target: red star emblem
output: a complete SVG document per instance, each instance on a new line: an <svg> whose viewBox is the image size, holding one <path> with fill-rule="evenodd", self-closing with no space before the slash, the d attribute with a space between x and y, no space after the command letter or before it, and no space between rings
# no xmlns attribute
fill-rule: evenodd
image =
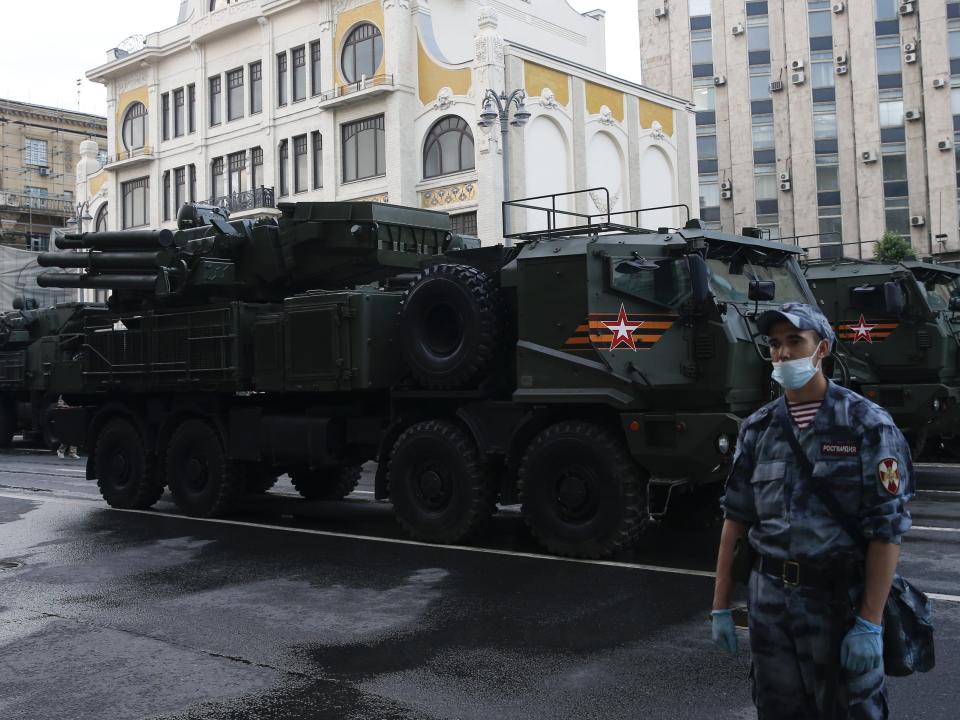
<svg viewBox="0 0 960 720"><path fill-rule="evenodd" d="M613 350L621 345L625 345L635 351L637 350L636 344L633 334L637 329L643 325L642 320L635 323L630 323L625 310L624 304L622 302L617 320L613 322L602 321L603 325L613 332L613 338L611 342L609 350Z"/></svg>
<svg viewBox="0 0 960 720"><path fill-rule="evenodd" d="M848 325L847 328L855 333L855 336L853 342L855 343L861 340L865 340L870 344L872 344L872 340L871 331L877 326L873 325L867 325L863 314L861 312L858 325Z"/></svg>

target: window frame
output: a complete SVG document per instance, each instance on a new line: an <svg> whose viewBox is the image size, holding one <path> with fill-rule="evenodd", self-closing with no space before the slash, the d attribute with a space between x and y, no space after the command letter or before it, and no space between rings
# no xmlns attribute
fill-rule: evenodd
<svg viewBox="0 0 960 720"><path fill-rule="evenodd" d="M122 229L128 229L150 225L149 198L149 175L121 183L121 219ZM138 197L142 200L142 205L139 209L142 213L142 219L138 215L138 209L135 204ZM128 213L128 197L131 206ZM142 222L136 222L139 218Z"/></svg>
<svg viewBox="0 0 960 720"><path fill-rule="evenodd" d="M144 103L135 101L126 108L121 125L121 142L128 154L134 153L138 150L143 150L148 147L149 129L148 125L149 113ZM137 137L132 133L136 129L133 124L135 121L139 124L142 135L142 143L136 144ZM128 143L127 127L130 127L130 142ZM133 112L142 109L141 113L135 114Z"/></svg>
<svg viewBox="0 0 960 720"><path fill-rule="evenodd" d="M476 152L474 135L469 124L462 116L451 114L442 117L433 123L425 136L422 154L422 177L426 180L469 171L476 169ZM456 163L447 171L444 161L445 157L444 136L450 134L457 134ZM434 148L437 152L437 172L428 171L428 168ZM463 160L466 151L470 160L470 165L464 165ZM464 145L465 141L469 141L469 150L465 149Z"/></svg>
<svg viewBox="0 0 960 720"><path fill-rule="evenodd" d="M304 101L307 97L308 84L307 73L307 66L306 45L301 45L290 49L291 61L291 102L296 103Z"/></svg>
<svg viewBox="0 0 960 720"><path fill-rule="evenodd" d="M339 54L341 76L350 84L359 83L362 77L370 78L375 77L383 62L385 53L383 34L377 25L368 21L363 21L352 27L345 37ZM357 72L358 48L366 43L370 43L370 61L373 69L370 74ZM346 60L348 51L351 55L351 66L349 72ZM370 30L370 34L364 37L356 38L363 32ZM379 42L379 57L378 54L378 40Z"/></svg>
<svg viewBox="0 0 960 720"><path fill-rule="evenodd" d="M385 115L381 114L361 118L341 124L341 157L342 166L341 178L343 184L361 181L386 176L385 141ZM360 144L359 139L355 142L354 157L354 163L355 177L348 177L347 150L348 142L369 131L373 131L374 141L373 151L374 165L374 174L360 175Z"/></svg>
<svg viewBox="0 0 960 720"><path fill-rule="evenodd" d="M215 127L221 125L223 121L222 112L222 76L219 74L208 78L209 98L209 127Z"/></svg>
<svg viewBox="0 0 960 720"><path fill-rule="evenodd" d="M263 109L263 98L262 61L258 60L249 64L248 69L250 77L249 103L250 109L249 114L252 115L261 113Z"/></svg>
<svg viewBox="0 0 960 720"><path fill-rule="evenodd" d="M227 122L242 119L244 115L245 88L244 65L225 72L227 82L226 103L227 107L226 118ZM239 74L239 83L236 82L237 74Z"/></svg>
<svg viewBox="0 0 960 720"><path fill-rule="evenodd" d="M277 90L276 99L278 107L285 107L288 103L287 83L288 69L288 55L287 50L276 54L276 68Z"/></svg>

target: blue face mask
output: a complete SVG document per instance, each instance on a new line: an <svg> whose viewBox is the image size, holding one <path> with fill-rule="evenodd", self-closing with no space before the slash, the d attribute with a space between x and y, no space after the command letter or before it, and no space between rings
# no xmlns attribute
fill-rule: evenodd
<svg viewBox="0 0 960 720"><path fill-rule="evenodd" d="M820 361L814 366L813 359L819 350L819 344L813 354L809 357L794 360L772 363L773 367L772 378L786 390L797 390L805 386L819 371Z"/></svg>

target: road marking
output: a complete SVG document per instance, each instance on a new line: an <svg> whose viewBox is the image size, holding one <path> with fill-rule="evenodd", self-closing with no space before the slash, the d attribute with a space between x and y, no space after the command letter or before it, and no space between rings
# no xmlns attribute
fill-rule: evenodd
<svg viewBox="0 0 960 720"><path fill-rule="evenodd" d="M295 533L428 548L436 550L447 550L577 564L599 566L710 578L715 576L714 572L614 561L581 559L488 548L454 545L442 545L401 538L385 538L304 528L296 528L260 523L219 518L197 518L149 510L119 509L103 506L103 509L123 513L144 515L161 518L181 520ZM100 503L99 498L87 500L64 498L42 497L29 497L19 494L0 492L0 497L7 497L13 499L27 499L45 503L50 502L74 505Z"/></svg>
<svg viewBox="0 0 960 720"><path fill-rule="evenodd" d="M960 603L960 596L956 595L945 594L937 593L926 593L927 597L933 600L937 600L949 602L955 602Z"/></svg>
<svg viewBox="0 0 960 720"><path fill-rule="evenodd" d="M953 533L960 533L960 528L933 527L931 526L917 526L915 525L910 528L911 530L924 531L940 532Z"/></svg>
<svg viewBox="0 0 960 720"><path fill-rule="evenodd" d="M935 494L960 495L960 491L956 490L946 490L928 489L924 489L920 488L918 492L922 493Z"/></svg>

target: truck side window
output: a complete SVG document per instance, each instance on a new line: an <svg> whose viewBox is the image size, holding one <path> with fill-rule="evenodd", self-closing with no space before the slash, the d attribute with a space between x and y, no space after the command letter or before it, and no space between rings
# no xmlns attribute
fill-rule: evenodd
<svg viewBox="0 0 960 720"><path fill-rule="evenodd" d="M610 275L612 288L636 298L659 305L674 307L682 303L691 291L689 272L685 258L668 258L654 261L657 267L628 273L618 272L617 265L632 258L610 258Z"/></svg>
<svg viewBox="0 0 960 720"><path fill-rule="evenodd" d="M874 284L865 284L849 288L849 307L868 316L890 317L886 307L883 282ZM904 305L907 304L908 297L904 297Z"/></svg>

